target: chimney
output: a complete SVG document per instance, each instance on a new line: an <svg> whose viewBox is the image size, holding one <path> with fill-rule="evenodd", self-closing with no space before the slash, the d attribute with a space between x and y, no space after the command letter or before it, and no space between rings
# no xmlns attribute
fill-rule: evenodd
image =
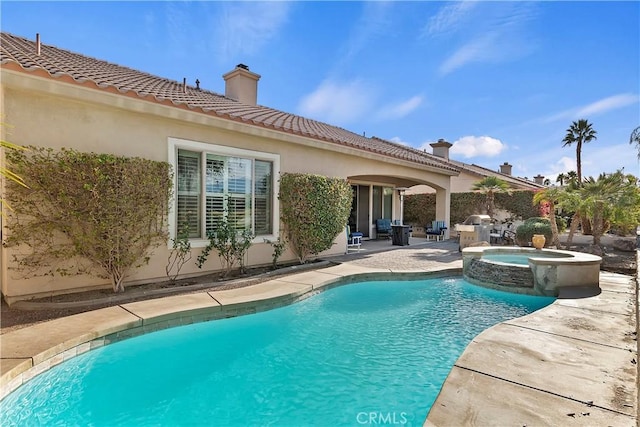
<svg viewBox="0 0 640 427"><path fill-rule="evenodd" d="M544 181L544 176L543 176L539 174L533 178L536 184L543 185Z"/></svg>
<svg viewBox="0 0 640 427"><path fill-rule="evenodd" d="M443 139L439 139L437 143L431 143L430 145L433 149L433 155L449 160L449 149L453 144L448 142Z"/></svg>
<svg viewBox="0 0 640 427"><path fill-rule="evenodd" d="M505 164L500 165L500 173L507 175L512 175L512 165L511 165L507 162L503 163Z"/></svg>
<svg viewBox="0 0 640 427"><path fill-rule="evenodd" d="M261 76L255 73L251 72L247 66L243 64L238 64L235 69L223 75L223 79L225 80L225 96L243 103L253 105L257 105L257 84Z"/></svg>

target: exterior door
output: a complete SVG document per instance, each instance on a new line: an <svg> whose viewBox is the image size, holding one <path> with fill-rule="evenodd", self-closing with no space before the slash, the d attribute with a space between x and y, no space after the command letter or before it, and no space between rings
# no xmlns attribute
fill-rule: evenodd
<svg viewBox="0 0 640 427"><path fill-rule="evenodd" d="M357 204L356 206L357 218L356 222L357 226L357 231L362 232L364 237L370 237L370 229L369 206L369 186L357 186Z"/></svg>

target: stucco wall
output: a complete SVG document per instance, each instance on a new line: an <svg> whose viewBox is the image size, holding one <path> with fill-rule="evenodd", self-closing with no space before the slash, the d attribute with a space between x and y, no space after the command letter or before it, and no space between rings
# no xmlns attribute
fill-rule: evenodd
<svg viewBox="0 0 640 427"><path fill-rule="evenodd" d="M432 172L400 160L391 162L371 153L362 153L349 148L236 122L197 112L168 107L126 96L112 94L47 79L2 70L2 81L4 97L3 120L12 127L8 139L18 144L51 147L57 149L65 147L81 150L142 157L162 161L168 161L168 141L170 137L210 144L223 145L280 155L281 172L302 172L347 178L375 174L375 184L394 186L406 179L428 182L448 190L450 176ZM7 270L6 261L3 265L2 292L9 299L64 292L73 289L110 286L107 281L87 276L21 278L19 273L12 269ZM166 279L165 270L168 248L163 246L155 250L149 265L133 271L126 283ZM248 252L248 265L267 264L271 262L272 247L259 238ZM336 244L326 254L345 252L346 237L341 233L336 240ZM205 267L208 271L221 269L216 254L212 253ZM182 269L185 274L204 273L191 262ZM5 261L11 258L11 250L4 248L2 254ZM395 193L394 208L397 216L399 207L398 197ZM288 251L280 260L295 259ZM200 250L194 249L194 261Z"/></svg>

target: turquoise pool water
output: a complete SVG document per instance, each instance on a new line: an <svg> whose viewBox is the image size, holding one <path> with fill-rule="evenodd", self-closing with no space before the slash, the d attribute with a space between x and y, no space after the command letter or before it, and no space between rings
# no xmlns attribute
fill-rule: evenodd
<svg viewBox="0 0 640 427"><path fill-rule="evenodd" d="M123 341L83 354L36 377L0 402L0 422L1 426L80 425L104 426L181 425L251 426L256 425L294 426L327 426L388 424L421 425L451 367L472 338L485 329L504 320L524 315L550 304L553 298L518 295L475 286L459 278L355 283L335 288L293 305L266 312L169 329Z"/></svg>
<svg viewBox="0 0 640 427"><path fill-rule="evenodd" d="M528 258L532 257L541 258L567 258L557 255L547 254L543 252L537 253L523 254L503 253L487 253L482 255L482 259L499 262L512 264L523 265L528 265Z"/></svg>

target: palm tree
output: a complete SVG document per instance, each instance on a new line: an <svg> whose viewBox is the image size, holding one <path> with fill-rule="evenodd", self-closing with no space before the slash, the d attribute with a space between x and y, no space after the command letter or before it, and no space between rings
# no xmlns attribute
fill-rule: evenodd
<svg viewBox="0 0 640 427"><path fill-rule="evenodd" d="M635 128L633 132L631 134L629 143L631 144L635 144L636 148L638 151L638 159L640 159L640 126L636 128Z"/></svg>
<svg viewBox="0 0 640 427"><path fill-rule="evenodd" d="M630 222L637 223L640 210L640 191L637 185L637 178L631 174L626 175L620 170L612 174L602 174L596 179L590 177L584 181L584 186L579 190L581 201L581 209L591 222L594 245L600 245L600 240L611 222Z"/></svg>
<svg viewBox="0 0 640 427"><path fill-rule="evenodd" d="M574 142L576 145L576 154L577 176L579 185L581 185L582 180L581 159L581 155L582 145L596 139L597 132L592 128L592 124L588 123L588 120L584 119L579 119L578 121L574 121L568 129L563 141L563 146L571 146Z"/></svg>
<svg viewBox="0 0 640 427"><path fill-rule="evenodd" d="M486 195L486 199L485 204L488 215L493 219L494 205L494 197L496 193L509 192L510 188L508 184L501 179L494 176L488 176L473 184L472 190L476 190Z"/></svg>
<svg viewBox="0 0 640 427"><path fill-rule="evenodd" d="M575 187L579 186L578 185L578 177L576 172L574 171L570 171L565 174L566 178L567 184L572 185Z"/></svg>
<svg viewBox="0 0 640 427"><path fill-rule="evenodd" d="M561 173L557 176L556 181L557 182L562 186L564 185L564 181L567 180L567 176L563 173Z"/></svg>

